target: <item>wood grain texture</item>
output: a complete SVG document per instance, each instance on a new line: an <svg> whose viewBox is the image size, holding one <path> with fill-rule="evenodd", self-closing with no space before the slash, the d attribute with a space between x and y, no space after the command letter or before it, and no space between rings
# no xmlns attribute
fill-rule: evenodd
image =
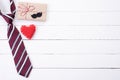
<svg viewBox="0 0 120 80"><path fill-rule="evenodd" d="M96 26L101 25L105 25L109 26L114 25L120 25L119 20L120 22L120 15L119 17L120 12L48 12L47 17L47 18L46 22L42 22L36 21L38 22L30 21L16 20L15 24L18 25L22 25L23 23L26 24L35 23L37 25L45 25L43 26L48 25L55 25L59 26L63 25L67 26L66 25L70 26L71 25L75 26L76 25L84 25L82 26L89 25L98 25ZM1 25L5 25L5 23L3 19L1 17L0 21Z"/></svg>
<svg viewBox="0 0 120 80"><path fill-rule="evenodd" d="M40 80L38 79L46 80L50 79L55 80L67 80L65 79L74 80L72 79L78 80L82 79L83 80L90 80L88 79L97 80L95 79L100 80L111 80L116 79L114 80L119 80L120 76L119 77L120 71L120 70L93 70L95 69L91 70L85 69L86 70L82 70L76 69L78 70L73 70L69 69L71 70L67 70L61 69L62 70L54 69L34 69L29 78L26 78L28 79L19 76L15 73L11 72L9 72L10 76L6 77L5 75L1 74L0 78L6 80L10 79L13 80L20 80L18 79L27 80L34 80L32 79ZM5 74L7 72L6 70Z"/></svg>
<svg viewBox="0 0 120 80"><path fill-rule="evenodd" d="M119 64L120 59L118 55L29 55L31 59L33 66L34 69L120 69L120 62ZM0 53L0 65L1 65L0 67L3 68L4 68L4 64L7 68L8 65L8 68L15 68L14 62L13 58L11 54L7 55L1 55Z"/></svg>
<svg viewBox="0 0 120 80"><path fill-rule="evenodd" d="M17 74L14 64L10 49L8 44L7 37L7 25L5 21L0 16L0 79L3 80L58 80L120 80L120 75L119 77L120 71L120 26L120 4L119 6L120 1L118 0L25 0L26 3L27 2L44 3L48 4L47 17L47 21L45 22L39 22L19 20L15 20L15 24L20 31L20 29L21 25L25 25L34 24L37 26L37 30L35 35L32 40L28 40L22 35L23 38L25 43L26 48L29 54L34 67L33 71L28 79L22 77ZM0 0L0 10L1 10L6 13L10 13L8 5L9 7L8 0ZM15 0L17 6L17 3L22 1L23 2L24 0Z"/></svg>
<svg viewBox="0 0 120 80"><path fill-rule="evenodd" d="M37 29L35 34L32 39L33 40L41 40L45 39L48 40L46 39L54 40L59 39L59 40L63 39L61 40L67 40L65 39L70 40L76 40L78 39L82 40L86 39L87 40L91 39L94 40L119 40L120 38L120 27L118 26L41 26L37 25ZM7 39L7 26L3 25L5 26L1 25L2 28L0 28L0 39ZM21 27L20 25L16 27L19 29L19 32ZM23 39L27 40L25 36L22 35Z"/></svg>
<svg viewBox="0 0 120 80"><path fill-rule="evenodd" d="M120 41L118 40L34 40L30 41L26 40L23 42L25 42L26 48L29 54L33 54L52 55L50 54L55 55L119 55L120 53L119 54L120 50ZM2 40L4 41L0 41L1 46L0 44L1 55L2 54L8 54L10 51L9 45L7 40Z"/></svg>
<svg viewBox="0 0 120 80"><path fill-rule="evenodd" d="M102 13L98 12L88 12L90 13L86 12L50 12L47 14L47 18L46 22L38 22L35 24L48 25L120 25L119 20L120 22L120 15L119 17L120 12L100 12ZM20 25L21 24L20 21L16 21L16 24Z"/></svg>
<svg viewBox="0 0 120 80"><path fill-rule="evenodd" d="M120 63L119 65L120 57L120 56L116 55L30 55L32 59L34 66L34 68L41 69L120 69Z"/></svg>
<svg viewBox="0 0 120 80"><path fill-rule="evenodd" d="M51 0L15 0L17 5L17 2L22 2L20 1L25 2L29 2L40 3L44 3L48 4L48 11L65 11L63 12L70 11L119 11L120 9L119 7L120 5L119 6L120 1L118 0L53 0L55 1ZM3 11L9 11L8 6L10 5L5 3L7 3L10 1L6 1L2 0L0 2L2 3L1 6L0 6Z"/></svg>
<svg viewBox="0 0 120 80"><path fill-rule="evenodd" d="M104 10L102 11L107 11L112 10L110 11L114 10L118 10L116 11L120 10L119 5L120 0L119 2L119 0L53 0L55 1L51 0L30 0L32 1L28 0L25 0L27 2L34 2L39 3L37 2L43 3L47 3L48 5L48 10L51 11L82 11L80 10L85 11L99 11ZM19 1L23 1L24 0L19 0Z"/></svg>
<svg viewBox="0 0 120 80"><path fill-rule="evenodd" d="M56 68L56 69L55 68L52 68L50 69L50 68L42 68L41 67L39 69L36 69L35 68L32 70L32 72L30 76L28 79L24 78L18 75L16 72L14 65L13 60L11 55L0 55L0 79L4 79L4 80L7 80L10 79L10 80L19 80L19 79L22 79L22 80L33 80L33 79L36 79L36 80L42 79L42 80L48 80L48 79L52 79L52 80L66 80L66 79L73 80L74 78L75 80L79 80L82 79L82 80L89 80L89 79L96 80L97 79L97 80L114 80L115 79L115 80L119 80L120 76L119 75L120 74L120 69L115 69L115 66L114 69L106 68L106 69L95 69L93 68L93 69L70 69L69 67L68 69L63 69L61 68L61 69L58 69ZM97 66L100 65L101 66L101 65L104 65L105 66L105 65L109 67L114 66L119 63L117 62L118 60L117 60L117 57L119 60L120 58L118 58L118 56L114 56L114 57L113 56L101 56L101 57L98 56L98 57L96 56L96 57L94 57L94 58L92 57L91 58L93 58L93 59L90 59L90 56L88 57L89 59L88 60L85 60L84 58L87 58L87 57L82 57L81 55L80 60L85 60L85 62L84 61L80 61L80 63L78 65L80 65L80 63L81 63L81 66L82 66L82 64L84 65L89 64L90 65L91 64L92 65L93 62L95 62L96 64L93 65L97 65ZM59 63L56 64L55 60L52 59L53 57L51 57L51 60L50 60L50 57L47 56L46 58L41 56L35 56L34 54L33 56L30 56L35 58L32 58L33 61L35 60L38 60L34 62L37 62L39 60L38 58L40 58L40 60L43 60L43 63L41 63L42 65L41 66L43 66L43 64L45 65L46 64L46 62L49 62L48 59L50 60L50 63L48 63L50 66L51 64L54 65L55 64L57 65L57 64L60 64L61 62L60 60L58 61L58 59L64 59L66 57L63 58L59 56L53 58L56 59ZM74 56L73 57L71 56L71 57L69 57L69 60L73 62L70 63L70 62L67 63L67 65L73 63L74 64L78 62L73 63L74 61L70 60L70 58L72 58L72 59L75 58ZM55 62L55 63L51 63L51 60L53 60L53 62ZM87 61L91 63L87 63L85 64L85 62L87 62ZM97 60L97 61L92 61L92 60L94 60L94 59ZM97 61L100 62L100 64L97 63ZM66 63L66 61L69 61L67 60L68 58L67 58L65 62ZM64 64L64 67L66 64L64 64L64 62L62 64ZM99 58L98 60L97 58ZM89 59L91 60L89 61ZM100 58L101 60L99 60ZM92 63L90 61L92 61ZM101 63L100 61L102 61ZM83 63L81 63L81 62L83 62ZM68 56L65 56L68 57ZM77 59L74 59L77 60ZM7 72L7 75L6 75ZM111 60L113 60L111 61ZM45 62L45 61L47 61ZM102 64L100 65L100 64ZM73 66L75 66L73 65ZM58 58L59 57L59 58ZM62 61L63 61L63 60ZM103 61L102 60L103 60ZM105 60L105 61L104 61ZM116 61L115 61L116 60ZM41 62L41 61L40 61ZM38 64L38 63L37 63ZM88 66L87 66L88 67Z"/></svg>

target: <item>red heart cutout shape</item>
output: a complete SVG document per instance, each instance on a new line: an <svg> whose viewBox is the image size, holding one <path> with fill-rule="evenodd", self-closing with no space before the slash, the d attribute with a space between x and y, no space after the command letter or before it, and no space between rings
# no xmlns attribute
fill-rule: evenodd
<svg viewBox="0 0 120 80"><path fill-rule="evenodd" d="M33 36L36 30L36 26L32 24L33 25L28 26L24 25L22 25L21 30L22 34L28 38L29 39L31 39Z"/></svg>

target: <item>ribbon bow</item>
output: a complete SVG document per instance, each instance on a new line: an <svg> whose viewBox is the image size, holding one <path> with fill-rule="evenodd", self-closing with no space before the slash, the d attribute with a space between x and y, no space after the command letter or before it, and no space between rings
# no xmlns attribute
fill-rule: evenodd
<svg viewBox="0 0 120 80"><path fill-rule="evenodd" d="M26 5L24 4L20 4L18 7L18 11L19 11L21 16L25 16L25 20L28 13L33 11L34 9L35 11L35 7L34 6L27 3Z"/></svg>

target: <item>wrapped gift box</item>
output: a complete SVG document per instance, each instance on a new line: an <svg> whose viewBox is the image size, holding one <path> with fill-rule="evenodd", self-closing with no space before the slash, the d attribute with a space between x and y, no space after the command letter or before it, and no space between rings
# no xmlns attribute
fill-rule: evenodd
<svg viewBox="0 0 120 80"><path fill-rule="evenodd" d="M45 4L33 3L19 2L17 8L16 18L22 20L29 20L42 21L46 21L47 7L47 5Z"/></svg>

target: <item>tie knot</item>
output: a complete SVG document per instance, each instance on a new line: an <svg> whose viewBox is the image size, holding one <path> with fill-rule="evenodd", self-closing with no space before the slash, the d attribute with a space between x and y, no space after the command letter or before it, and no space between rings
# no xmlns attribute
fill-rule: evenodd
<svg viewBox="0 0 120 80"><path fill-rule="evenodd" d="M3 15L4 17L4 18L8 24L12 24L13 21L15 16L14 14L7 14Z"/></svg>
<svg viewBox="0 0 120 80"><path fill-rule="evenodd" d="M8 14L2 13L0 9L0 14L8 24L12 24L13 21L15 17L15 14L14 13Z"/></svg>
<svg viewBox="0 0 120 80"><path fill-rule="evenodd" d="M12 23L15 17L15 15L13 14L7 14L12 18L9 18L10 22L8 23L11 24Z"/></svg>

